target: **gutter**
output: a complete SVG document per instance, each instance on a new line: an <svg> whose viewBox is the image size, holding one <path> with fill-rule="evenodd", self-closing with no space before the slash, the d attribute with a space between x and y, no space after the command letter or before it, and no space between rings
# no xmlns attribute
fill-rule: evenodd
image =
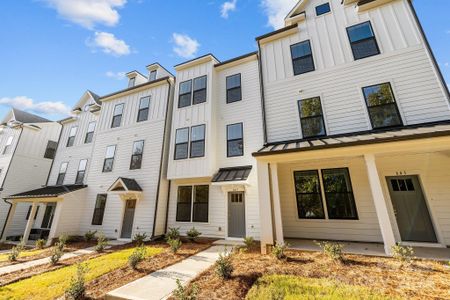
<svg viewBox="0 0 450 300"><path fill-rule="evenodd" d="M266 145L268 141L267 132L266 118L265 107L265 100L264 85L264 81L262 67L262 61L261 54L262 56L261 48L259 40L257 40L258 48L258 55L257 53L258 59L258 66L260 85L261 103L262 119L263 131L264 141L264 145Z"/></svg>

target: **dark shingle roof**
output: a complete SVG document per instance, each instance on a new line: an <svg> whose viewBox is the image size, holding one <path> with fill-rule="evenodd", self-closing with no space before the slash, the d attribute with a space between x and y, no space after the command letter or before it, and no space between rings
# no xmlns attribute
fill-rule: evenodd
<svg viewBox="0 0 450 300"><path fill-rule="evenodd" d="M219 182L238 181L243 181L247 180L248 177L252 168L252 166L240 166L238 167L224 168L220 168L218 172L213 176L212 182Z"/></svg>
<svg viewBox="0 0 450 300"><path fill-rule="evenodd" d="M119 191L126 190L132 192L139 192L143 191L139 184L137 183L135 179L131 179L122 177L119 177L111 186L109 190L110 191ZM122 189L117 188L113 189L111 188L119 181L120 181L124 184L123 189L121 188Z"/></svg>
<svg viewBox="0 0 450 300"><path fill-rule="evenodd" d="M23 123L38 123L53 122L49 120L44 118L27 112L14 108L13 107L13 111L15 118L15 120L20 122Z"/></svg>
<svg viewBox="0 0 450 300"><path fill-rule="evenodd" d="M57 197L61 195L73 192L88 187L85 185L73 185L64 185L52 186L48 186L33 190L9 196L8 199L33 198L38 198Z"/></svg>

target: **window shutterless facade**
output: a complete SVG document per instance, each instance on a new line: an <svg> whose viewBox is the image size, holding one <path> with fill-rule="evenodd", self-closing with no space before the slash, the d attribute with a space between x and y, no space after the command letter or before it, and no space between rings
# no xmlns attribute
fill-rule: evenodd
<svg viewBox="0 0 450 300"><path fill-rule="evenodd" d="M241 79L241 74L237 74L226 77L226 99L227 103L231 103L236 102L242 100Z"/></svg>
<svg viewBox="0 0 450 300"><path fill-rule="evenodd" d="M90 122L88 126L88 130L87 130L84 143L89 144L87 143L91 143L93 140L94 133L96 126L96 122Z"/></svg>
<svg viewBox="0 0 450 300"><path fill-rule="evenodd" d="M141 169L142 163L143 152L144 146L144 141L142 140L140 141L138 141L134 142L133 146L131 159L130 166L130 170Z"/></svg>
<svg viewBox="0 0 450 300"><path fill-rule="evenodd" d="M207 92L207 77L206 75L204 76L198 77L194 79L193 84L193 105L198 104L206 102Z"/></svg>
<svg viewBox="0 0 450 300"><path fill-rule="evenodd" d="M179 97L178 108L181 108L186 107L191 105L192 91L192 80L188 80L188 81L181 82L179 85Z"/></svg>
<svg viewBox="0 0 450 300"><path fill-rule="evenodd" d="M347 31L351 46L354 58L356 60L380 54L380 52L375 36L373 29L369 20L363 23L352 26L347 28Z"/></svg>
<svg viewBox="0 0 450 300"><path fill-rule="evenodd" d="M149 111L150 103L150 97L148 96L140 99L138 115L137 120L137 122L140 122L148 120Z"/></svg>
<svg viewBox="0 0 450 300"><path fill-rule="evenodd" d="M62 164L61 162L60 168L57 179L56 185L63 185L65 177L67 170L68 164L67 162L63 162Z"/></svg>
<svg viewBox="0 0 450 300"><path fill-rule="evenodd" d="M151 72L150 70L149 77L149 81L153 81L156 80L157 74L157 70L152 70Z"/></svg>
<svg viewBox="0 0 450 300"><path fill-rule="evenodd" d="M319 174L317 170L312 170L310 171L298 171L294 172L294 179L296 194L298 217L302 219L324 219L325 216L322 199L320 184Z"/></svg>
<svg viewBox="0 0 450 300"><path fill-rule="evenodd" d="M196 186L182 186L178 187L176 221L179 222L192 222L203 223L208 222L209 196L209 185L198 185Z"/></svg>
<svg viewBox="0 0 450 300"><path fill-rule="evenodd" d="M9 136L6 143L4 148L3 151L3 155L5 155L9 153L9 150L12 144L13 140L13 136Z"/></svg>
<svg viewBox="0 0 450 300"><path fill-rule="evenodd" d="M70 131L66 146L68 147L72 147L74 144L75 139L78 127L76 126L75 126L71 128Z"/></svg>
<svg viewBox="0 0 450 300"><path fill-rule="evenodd" d="M44 158L50 159L54 159L55 157L58 144L57 142L49 140L47 144L46 150L44 154Z"/></svg>
<svg viewBox="0 0 450 300"><path fill-rule="evenodd" d="M87 165L87 159L84 159L80 160L76 177L75 184L83 184L85 176Z"/></svg>
<svg viewBox="0 0 450 300"><path fill-rule="evenodd" d="M373 129L391 127L398 126L402 125L402 121L392 90L390 83L381 84L365 87L363 88L363 92L369 115L372 126Z"/></svg>
<svg viewBox="0 0 450 300"><path fill-rule="evenodd" d="M190 156L191 158L202 157L205 155L205 125L197 125L199 126L195 126L191 127L191 135L190 152Z"/></svg>
<svg viewBox="0 0 450 300"><path fill-rule="evenodd" d="M312 52L311 45L309 40L292 45L291 46L291 54L293 67L294 75L298 75L313 71L315 70L315 67Z"/></svg>
<svg viewBox="0 0 450 300"><path fill-rule="evenodd" d="M111 124L111 128L113 128L120 127L124 108L124 104L122 102L121 104L117 104L114 109L112 122Z"/></svg>
<svg viewBox="0 0 450 300"><path fill-rule="evenodd" d="M106 203L107 198L107 194L98 194L96 200L93 216L91 225L102 225L104 214Z"/></svg>
<svg viewBox="0 0 450 300"><path fill-rule="evenodd" d="M330 4L329 3L325 3L323 4L318 6L317 5L315 9L316 13L316 16L319 16L330 12L331 10Z"/></svg>
<svg viewBox="0 0 450 300"><path fill-rule="evenodd" d="M227 125L227 157L231 157L242 156L244 155L243 143L244 145L243 136L243 125L242 123L239 123L235 124Z"/></svg>
<svg viewBox="0 0 450 300"><path fill-rule="evenodd" d="M111 172L113 168L114 162L115 153L116 149L116 145L112 145L107 147L104 161L103 168L103 172Z"/></svg>
<svg viewBox="0 0 450 300"><path fill-rule="evenodd" d="M187 127L185 128L181 128L176 130L175 143L175 148L174 159L177 160L182 159L186 159L188 158L189 138L189 128Z"/></svg>
<svg viewBox="0 0 450 300"><path fill-rule="evenodd" d="M322 136L326 135L326 133L323 115L320 97L311 98L298 101L302 134L303 138L315 137Z"/></svg>

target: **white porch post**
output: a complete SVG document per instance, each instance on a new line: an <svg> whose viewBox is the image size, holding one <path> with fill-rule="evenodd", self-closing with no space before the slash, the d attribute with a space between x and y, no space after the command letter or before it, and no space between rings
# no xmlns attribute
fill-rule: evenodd
<svg viewBox="0 0 450 300"><path fill-rule="evenodd" d="M376 164L375 156L372 154L365 154L364 157L367 169L368 177L371 190L379 223L384 243L384 246L386 254L391 254L391 247L396 243L392 225L389 215L386 203L386 200L383 193L380 179Z"/></svg>
<svg viewBox="0 0 450 300"><path fill-rule="evenodd" d="M279 188L278 173L278 164L274 163L270 165L270 169L272 189L273 205L274 220L276 241L279 244L284 244L284 238L282 220L281 208Z"/></svg>
<svg viewBox="0 0 450 300"><path fill-rule="evenodd" d="M17 205L17 203L13 202L7 219L5 225L3 233L3 235L1 238L1 242L2 242L6 241L8 230L13 220L15 213Z"/></svg>
<svg viewBox="0 0 450 300"><path fill-rule="evenodd" d="M28 220L26 226L24 234L22 239L24 244L27 244L32 227L34 223L34 218L37 208L38 203L37 202L33 202L32 205Z"/></svg>
<svg viewBox="0 0 450 300"><path fill-rule="evenodd" d="M260 221L260 231L261 251L263 254L267 254L267 249L269 245L273 245L273 232L272 217L272 213L270 193L269 167L267 162L257 161L257 167L258 187L259 199Z"/></svg>
<svg viewBox="0 0 450 300"><path fill-rule="evenodd" d="M59 221L60 221L63 203L62 201L57 201L56 204L56 206L53 218L50 229L49 235L47 241L47 246L50 246L52 242L52 241L56 236L57 230L59 226Z"/></svg>

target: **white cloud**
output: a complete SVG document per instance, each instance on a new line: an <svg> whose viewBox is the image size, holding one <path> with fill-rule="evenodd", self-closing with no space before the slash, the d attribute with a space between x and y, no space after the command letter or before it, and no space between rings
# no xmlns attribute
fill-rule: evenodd
<svg viewBox="0 0 450 300"><path fill-rule="evenodd" d="M118 80L121 80L125 78L126 74L126 72L118 72L108 71L104 74L108 77L111 78Z"/></svg>
<svg viewBox="0 0 450 300"><path fill-rule="evenodd" d="M175 45L172 50L179 56L185 58L190 58L194 57L197 52L200 45L197 40L194 39L185 34L173 33L172 35L173 41Z"/></svg>
<svg viewBox="0 0 450 300"><path fill-rule="evenodd" d="M58 101L49 101L39 102L35 103L33 99L25 96L18 96L13 98L7 97L0 98L0 104L2 105L11 106L23 110L50 115L68 115L71 109L62 102Z"/></svg>
<svg viewBox="0 0 450 300"><path fill-rule="evenodd" d="M236 10L236 6L237 0L232 0L230 1L224 2L221 7L221 17L227 19L229 15L229 12L234 11Z"/></svg>
<svg viewBox="0 0 450 300"><path fill-rule="evenodd" d="M298 0L261 0L261 4L264 10L264 11L268 18L268 25L272 26L274 29L278 29L284 27L284 19L293 7L297 4Z"/></svg>
<svg viewBox="0 0 450 300"><path fill-rule="evenodd" d="M444 65L445 67L449 67L450 65L450 63L449 62L445 62Z"/></svg>
<svg viewBox="0 0 450 300"><path fill-rule="evenodd" d="M95 32L94 38L87 41L88 46L95 48L99 48L105 53L110 54L116 56L121 56L130 54L130 46L126 44L126 42L115 37L114 34L105 32Z"/></svg>
<svg viewBox="0 0 450 300"><path fill-rule="evenodd" d="M59 15L65 19L89 29L93 29L97 23L108 26L114 26L119 22L120 16L117 9L122 7L126 4L127 0L44 0L53 8L57 11Z"/></svg>

